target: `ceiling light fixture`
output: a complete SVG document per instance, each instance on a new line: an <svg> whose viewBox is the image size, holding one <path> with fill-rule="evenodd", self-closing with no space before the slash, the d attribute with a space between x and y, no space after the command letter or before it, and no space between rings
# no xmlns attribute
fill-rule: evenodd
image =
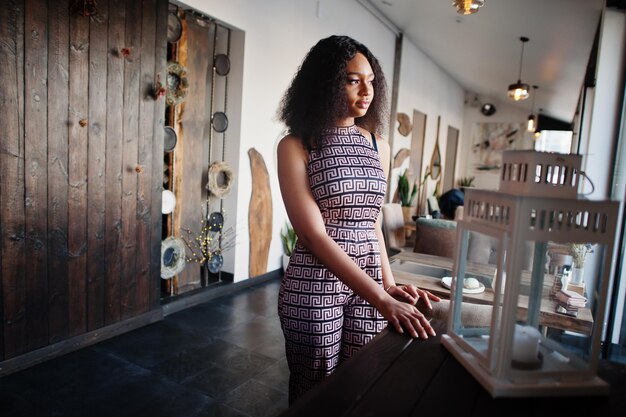
<svg viewBox="0 0 626 417"><path fill-rule="evenodd" d="M524 48L524 44L530 40L526 37L520 37L520 41L522 42L522 46L520 62L518 77L518 81L516 83L509 85L508 90L508 96L512 99L516 101L524 100L528 98L529 94L529 85L521 82L521 76L523 60Z"/></svg>
<svg viewBox="0 0 626 417"><path fill-rule="evenodd" d="M453 0L452 5L456 7L458 13L463 15L467 15L476 13L480 7L484 6L484 0Z"/></svg>
<svg viewBox="0 0 626 417"><path fill-rule="evenodd" d="M528 132L535 132L537 123L536 116L534 115L534 111L535 97L537 93L536 91L538 88L537 84L532 86L532 87L534 91L533 92L531 110L531 114L528 116L527 129Z"/></svg>
<svg viewBox="0 0 626 417"><path fill-rule="evenodd" d="M490 116L494 114L496 111L496 107L491 103L486 103L481 106L481 113L486 116Z"/></svg>

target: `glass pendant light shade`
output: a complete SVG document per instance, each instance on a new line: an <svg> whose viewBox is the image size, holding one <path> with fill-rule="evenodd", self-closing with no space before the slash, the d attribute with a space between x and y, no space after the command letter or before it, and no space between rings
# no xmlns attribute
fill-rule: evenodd
<svg viewBox="0 0 626 417"><path fill-rule="evenodd" d="M534 132L536 128L535 117L532 113L531 115L529 115L527 123L527 131L530 132Z"/></svg>
<svg viewBox="0 0 626 417"><path fill-rule="evenodd" d="M452 4L456 7L457 13L464 15L467 15L476 13L480 7L484 6L484 0L453 0Z"/></svg>
<svg viewBox="0 0 626 417"><path fill-rule="evenodd" d="M509 85L508 90L508 97L515 101L526 100L529 96L529 85L521 82L521 74L523 61L524 45L530 39L526 37L520 37L520 41L522 42L521 58L520 59L519 74L517 82Z"/></svg>
<svg viewBox="0 0 626 417"><path fill-rule="evenodd" d="M535 98L537 93L536 91L538 87L537 85L533 85L533 90L534 90L533 94L531 110L531 114L528 117L527 127L527 131L531 133L535 132L537 123L537 119L534 114L534 110Z"/></svg>
<svg viewBox="0 0 626 417"><path fill-rule="evenodd" d="M519 79L518 82L513 84L509 85L508 90L508 97L516 101L524 100L529 97L529 85L521 82Z"/></svg>

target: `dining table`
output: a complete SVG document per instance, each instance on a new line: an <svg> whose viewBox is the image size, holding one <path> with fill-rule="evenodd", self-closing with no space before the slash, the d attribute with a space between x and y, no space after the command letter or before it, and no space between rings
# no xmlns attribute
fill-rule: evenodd
<svg viewBox="0 0 626 417"><path fill-rule="evenodd" d="M402 251L392 258L390 264L395 280L397 284L412 284L445 299L450 299L451 290L445 286L442 277L452 275L454 260L450 258L407 251ZM544 329L551 328L575 332L586 335L591 335L594 322L591 309L587 307L578 308L576 315L566 314L559 312L559 303L552 293L552 289L555 276L547 273L544 277L544 285L539 314L539 323ZM463 302L493 305L494 295L493 289L487 285L484 291L477 293L463 293ZM496 267L488 264L479 264L468 262L467 267L468 275L491 278L493 277ZM518 300L518 318L523 319L527 311L528 301L528 295L520 294ZM522 288L530 286L530 273L521 273Z"/></svg>

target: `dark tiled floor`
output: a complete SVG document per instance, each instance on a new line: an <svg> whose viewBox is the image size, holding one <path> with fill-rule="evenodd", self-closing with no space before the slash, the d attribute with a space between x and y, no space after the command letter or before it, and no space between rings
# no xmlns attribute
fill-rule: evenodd
<svg viewBox="0 0 626 417"><path fill-rule="evenodd" d="M276 311L279 280L272 280L167 316L164 320L0 379L0 413L3 417L32 416L116 416L150 417L169 416L183 417L228 416L274 416L287 409L288 371L284 354L284 342Z"/></svg>

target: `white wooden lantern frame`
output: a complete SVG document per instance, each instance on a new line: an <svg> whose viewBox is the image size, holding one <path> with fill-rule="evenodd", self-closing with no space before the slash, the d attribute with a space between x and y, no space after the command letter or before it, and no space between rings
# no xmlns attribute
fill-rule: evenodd
<svg viewBox="0 0 626 417"><path fill-rule="evenodd" d="M551 198L545 196L546 184L536 184L522 185L513 191L519 195L495 191L472 189L466 189L464 217L457 224L457 250L453 273L455 277L465 278L466 274L469 232L478 232L498 239L497 273L490 327L474 329L463 328L461 319L463 279L454 279L448 333L442 336L443 344L493 396L534 396L607 394L608 385L596 376L598 363L603 319L605 311L610 270L619 203L610 201L594 201L566 198L556 190ZM547 243L594 243L603 247L601 275L599 279L591 337L591 352L587 361L571 353L556 341L542 335L540 346L544 362L539 370L519 370L511 365L514 334L517 319L522 273L522 256L511 256L524 251L526 242L534 242L534 257L526 315L526 324L538 328L541 304ZM577 181L571 178L563 185L568 188ZM505 185L502 176L501 188L512 189L516 186ZM540 187L542 191L532 191L534 186ZM579 172L573 165L569 172ZM484 345L479 347L482 338Z"/></svg>
<svg viewBox="0 0 626 417"><path fill-rule="evenodd" d="M515 195L541 197L547 197L576 198L581 177L583 173L580 169L582 159L581 155L570 155L548 152L539 152L529 150L525 151L507 151L503 153L499 189Z"/></svg>

